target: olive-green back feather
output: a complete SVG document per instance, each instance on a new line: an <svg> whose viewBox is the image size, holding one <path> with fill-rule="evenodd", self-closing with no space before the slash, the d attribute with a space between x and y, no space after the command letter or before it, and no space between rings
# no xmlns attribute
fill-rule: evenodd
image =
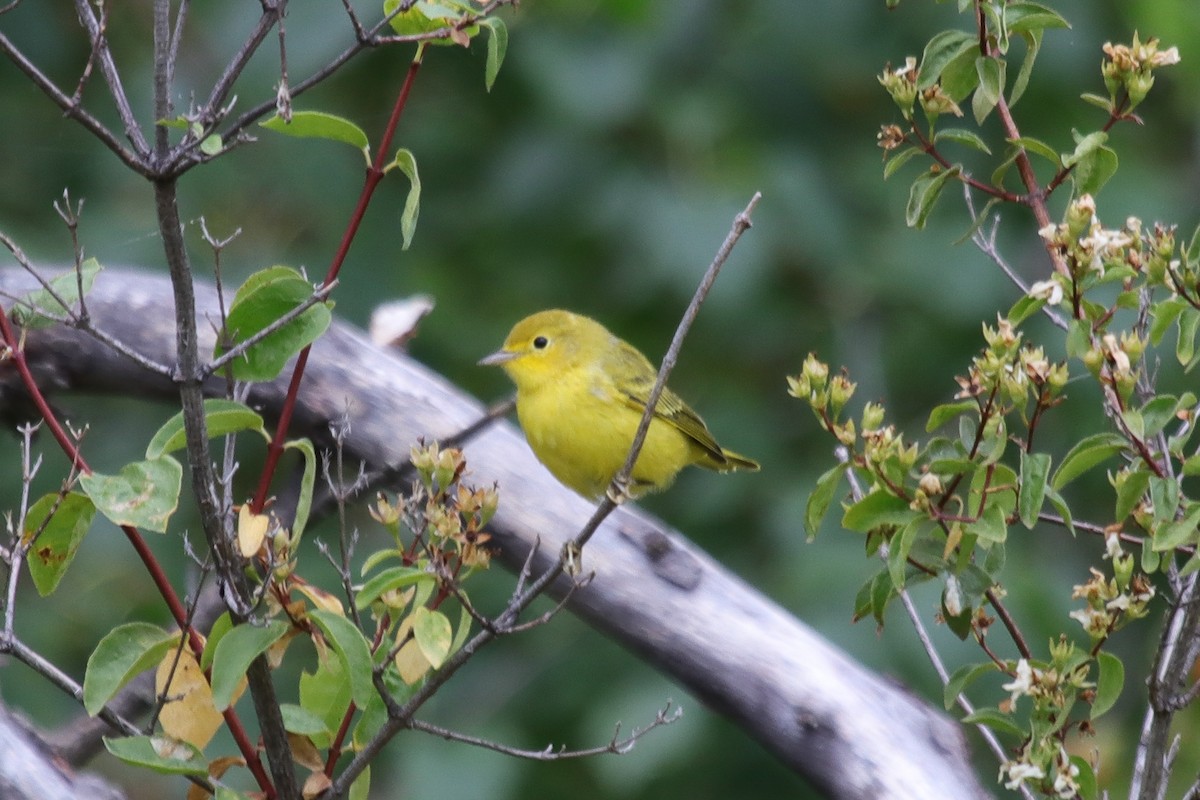
<svg viewBox="0 0 1200 800"><path fill-rule="evenodd" d="M655 416L673 426L702 448L711 460L712 464L701 462L701 465L722 471L739 468L757 470L760 466L754 461L723 449L716 441L701 418L677 395L664 386L655 409ZM618 389L627 404L639 412L644 412L657 377L657 372L651 363L637 350L626 342L618 340L618 346L607 351L608 364L604 374L619 374L623 376L622 384Z"/></svg>

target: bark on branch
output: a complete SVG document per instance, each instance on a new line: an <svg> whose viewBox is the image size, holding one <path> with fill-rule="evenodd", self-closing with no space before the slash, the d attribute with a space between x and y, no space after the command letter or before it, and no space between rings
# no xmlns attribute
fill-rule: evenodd
<svg viewBox="0 0 1200 800"><path fill-rule="evenodd" d="M960 726L899 686L874 675L660 521L631 506L612 514L584 551L584 566L596 579L570 597L568 609L618 641L734 721L789 766L838 800L950 800L987 797L972 769ZM375 467L401 465L417 438L446 438L481 417L485 408L433 371L403 355L376 347L352 326L337 323L313 348L292 432L326 444L329 424L348 414L347 458ZM499 482L502 505L491 527L504 565L517 570L540 537L535 567L543 569L587 519L593 507L557 483L535 460L515 427L500 422L464 446L476 484ZM175 386L76 330L60 326L28 333L27 352L48 392L109 391L132 397L177 397ZM157 363L172 363L174 342L170 289L165 276L110 268L100 274L87 301L94 324ZM13 376L0 365L0 416L10 420L20 406L21 391ZM211 353L211 328L205 317L216 319L214 291L206 285L197 288L198 327ZM254 387L249 402L268 416L282 401L285 385L281 382ZM18 296L36 285L23 270L0 269L0 293Z"/></svg>

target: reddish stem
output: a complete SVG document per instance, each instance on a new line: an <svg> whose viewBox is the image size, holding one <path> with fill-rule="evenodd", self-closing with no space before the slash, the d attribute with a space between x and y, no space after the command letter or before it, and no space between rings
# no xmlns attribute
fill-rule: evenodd
<svg viewBox="0 0 1200 800"><path fill-rule="evenodd" d="M378 184L382 179L396 129L421 64L422 50L418 48L418 53L410 64L377 150L374 161L366 173L363 187L340 244L332 260L324 282L326 287L337 278ZM311 346L302 350L297 360L274 435L269 446L257 490L250 509L255 513L261 513L266 503L271 484L289 427Z"/></svg>
<svg viewBox="0 0 1200 800"><path fill-rule="evenodd" d="M93 472L76 445L59 422L39 388L29 366L20 342L13 329L6 310L0 305L0 338L9 348L11 360L18 370L25 388L46 425L64 452L81 473L89 475ZM186 634L189 646L197 659L201 657L204 645L197 631L190 625L188 612L168 579L159 563L138 530L132 525L120 525L121 529L138 555L177 624ZM231 706L223 714L225 721L259 786L267 792L268 797L274 797L270 781L257 757L255 748Z"/></svg>

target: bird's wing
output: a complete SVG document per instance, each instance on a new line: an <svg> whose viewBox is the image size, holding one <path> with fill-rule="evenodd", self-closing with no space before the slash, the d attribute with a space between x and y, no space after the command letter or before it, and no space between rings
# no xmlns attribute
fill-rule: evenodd
<svg viewBox="0 0 1200 800"><path fill-rule="evenodd" d="M608 375L622 375L621 384L614 386L614 390L625 403L639 412L644 412L658 372L643 355L630 345L621 340L618 347L612 349L609 356L612 362L603 372ZM655 416L672 425L706 451L719 463L725 462L725 455L702 420L681 398L665 386L655 408Z"/></svg>

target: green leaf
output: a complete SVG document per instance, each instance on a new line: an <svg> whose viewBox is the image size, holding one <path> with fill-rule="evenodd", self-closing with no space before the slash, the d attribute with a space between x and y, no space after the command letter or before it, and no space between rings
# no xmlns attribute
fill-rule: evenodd
<svg viewBox="0 0 1200 800"><path fill-rule="evenodd" d="M848 508L842 518L842 525L850 531L867 532L882 525L905 525L920 514L910 508L906 501L882 490L875 490Z"/></svg>
<svg viewBox="0 0 1200 800"><path fill-rule="evenodd" d="M1144 404L1140 410L1143 421L1145 436L1154 436L1161 432L1176 416L1181 409L1191 407L1195 402L1195 397L1189 393L1185 393L1182 397L1167 395L1156 397Z"/></svg>
<svg viewBox="0 0 1200 800"><path fill-rule="evenodd" d="M128 464L115 476L96 473L80 476L80 486L101 513L117 525L128 525L155 532L165 532L170 518L178 506L182 476L182 465L170 455Z"/></svg>
<svg viewBox="0 0 1200 800"><path fill-rule="evenodd" d="M911 185L909 198L906 209L906 224L910 227L919 229L923 228L930 213L947 182L960 174L961 168L956 165L949 169L923 173Z"/></svg>
<svg viewBox="0 0 1200 800"><path fill-rule="evenodd" d="M1111 98L1107 96L1093 93L1082 93L1079 98L1086 103L1097 107L1110 114L1113 112L1114 108L1113 102Z"/></svg>
<svg viewBox="0 0 1200 800"><path fill-rule="evenodd" d="M299 682L299 692L300 704L305 710L322 718L329 730L338 730L350 702L350 683L346 676L344 662L339 658L324 658L319 661L315 673L302 672Z"/></svg>
<svg viewBox="0 0 1200 800"><path fill-rule="evenodd" d="M313 294L313 285L298 272L285 266L275 266L260 271L251 276L237 292L227 318L226 328L231 339L230 347L249 338L272 324L285 314L305 302ZM237 380L254 382L271 380L278 376L288 361L322 334L331 321L330 303L317 302L296 318L252 346L231 364L233 375ZM227 349L219 343L214 352L218 357Z"/></svg>
<svg viewBox="0 0 1200 800"><path fill-rule="evenodd" d="M1026 53L1010 94L1009 101L1010 108L1015 106L1026 90L1033 67L1039 53L1044 32L1040 29L1030 31L1014 30L1010 23L1010 33L1018 33L1026 43ZM1010 4L1007 10L1013 9Z"/></svg>
<svg viewBox="0 0 1200 800"><path fill-rule="evenodd" d="M439 611L421 606L415 609L413 616L413 634L419 648L434 669L440 668L449 655L453 636L452 626L447 617Z"/></svg>
<svg viewBox="0 0 1200 800"><path fill-rule="evenodd" d="M925 426L926 432L931 432L941 427L951 420L961 415L976 412L979 407L977 401L968 399L951 403L939 405L932 410Z"/></svg>
<svg viewBox="0 0 1200 800"><path fill-rule="evenodd" d="M965 691L966 687L982 676L993 673L998 671L998 667L992 662L984 662L975 664L967 664L960 667L951 675L944 688L943 696L944 706L948 710L953 707L959 695Z"/></svg>
<svg viewBox="0 0 1200 800"><path fill-rule="evenodd" d="M1003 714L997 708L981 708L963 718L962 723L967 724L980 724L992 729L997 732L1015 737L1026 735L1026 731L1018 725L1010 714Z"/></svg>
<svg viewBox="0 0 1200 800"><path fill-rule="evenodd" d="M292 449L300 451L304 458L305 462L292 529L291 538L294 542L298 542L305 529L311 509L316 474L317 458L312 443L307 439L291 440L285 444L285 449Z"/></svg>
<svg viewBox="0 0 1200 800"><path fill-rule="evenodd" d="M991 155L991 151L981 137L973 131L966 129L945 129L936 133L934 137L934 142L937 143L946 140L954 141L971 147L986 154Z"/></svg>
<svg viewBox="0 0 1200 800"><path fill-rule="evenodd" d="M1073 167L1081 160L1104 145L1108 137L1107 133L1098 131L1083 135L1074 130L1072 134L1076 144L1075 150L1071 154L1064 153L1061 157L1062 164L1067 167Z"/></svg>
<svg viewBox="0 0 1200 800"><path fill-rule="evenodd" d="M1098 781L1091 765L1085 757L1077 755L1070 757L1070 762L1078 771L1075 778L1081 800L1099 800L1099 794Z"/></svg>
<svg viewBox="0 0 1200 800"><path fill-rule="evenodd" d="M390 19L389 23L397 34L404 36L418 36L451 27L460 21L464 12L453 5L440 3L429 0L417 0L411 7ZM391 15L401 4L401 0L384 0L384 15ZM464 34L473 37L479 26L469 26L463 29ZM428 42L432 44L454 44L453 40L446 40Z"/></svg>
<svg viewBox="0 0 1200 800"><path fill-rule="evenodd" d="M499 17L490 17L480 21L480 27L490 32L487 42L487 55L485 71L485 86L488 93L493 86L506 54L508 42L508 32L505 24Z"/></svg>
<svg viewBox="0 0 1200 800"><path fill-rule="evenodd" d="M410 182L410 188L401 217L402 249L408 250L414 235L420 208L420 201L421 185L415 159L411 151L402 148L398 150L391 164L385 168L385 172L395 168L400 169L408 178Z"/></svg>
<svg viewBox="0 0 1200 800"><path fill-rule="evenodd" d="M994 108L1002 96L1006 80L1006 66L1004 61L998 57L979 56L976 60L975 64L979 79L979 83L972 100L972 108L976 122L981 125Z"/></svg>
<svg viewBox="0 0 1200 800"><path fill-rule="evenodd" d="M1037 155L1049 161L1056 169L1062 166L1062 162L1060 157L1056 150L1046 143L1038 139L1030 137L1021 137L1006 140L1011 144L1024 149L1028 154Z"/></svg>
<svg viewBox="0 0 1200 800"><path fill-rule="evenodd" d="M311 737L331 737L332 733L321 717L298 705L282 702L279 706L285 729L290 733ZM317 745L320 747L328 745Z"/></svg>
<svg viewBox="0 0 1200 800"><path fill-rule="evenodd" d="M78 274L73 270L57 276L49 281L49 289L44 288L36 290L14 301L11 312L11 318L17 324L25 328L41 328L56 324L56 319L72 316L80 301L79 289L81 280L84 294L90 292L95 278L101 268L96 258L90 258L80 264Z"/></svg>
<svg viewBox="0 0 1200 800"><path fill-rule="evenodd" d="M95 716L114 695L133 678L142 672L158 664L170 649L179 645L179 634L168 632L157 626L142 622L131 622L116 627L102 638L88 659L83 685L83 703L88 715Z"/></svg>
<svg viewBox="0 0 1200 800"><path fill-rule="evenodd" d="M975 535L982 541L1001 543L1006 540L1008 531L1004 513L999 504L993 503L986 507L982 516L973 523L967 526L967 531Z"/></svg>
<svg viewBox="0 0 1200 800"><path fill-rule="evenodd" d="M976 40L972 46L961 53L947 64L941 73L941 84L942 92L956 103L960 103L976 89L979 80L975 65L975 60L979 52Z"/></svg>
<svg viewBox="0 0 1200 800"><path fill-rule="evenodd" d="M1039 32L1051 28L1072 28L1067 20L1051 8L1042 4L1031 2L1011 2L1005 8L1005 15L1010 34L1026 32Z"/></svg>
<svg viewBox="0 0 1200 800"><path fill-rule="evenodd" d="M973 35L962 30L946 30L934 35L926 45L921 60L917 88L923 90L931 87L941 78L944 68L961 55L978 49L978 39Z"/></svg>
<svg viewBox="0 0 1200 800"><path fill-rule="evenodd" d="M1006 317L1014 327L1018 326L1035 313L1045 307L1047 299L1039 297L1033 297L1029 295L1022 295L1010 309Z"/></svg>
<svg viewBox="0 0 1200 800"><path fill-rule="evenodd" d="M355 599L356 608L363 610L367 608L383 594L387 592L415 585L422 582L432 582L436 580L434 575L422 568L409 566L397 566L386 569L374 576L363 585Z"/></svg>
<svg viewBox="0 0 1200 800"><path fill-rule="evenodd" d="M246 624L237 625L222 637L214 652L211 682L214 706L219 711L224 711L230 704L240 682L255 659L286 634L290 627L287 622L276 620L261 626Z"/></svg>
<svg viewBox="0 0 1200 800"><path fill-rule="evenodd" d="M1149 482L1149 489L1154 519L1159 523L1175 520L1180 505L1181 489L1178 481L1174 476L1162 477L1151 475Z"/></svg>
<svg viewBox="0 0 1200 800"><path fill-rule="evenodd" d="M1150 342L1156 346L1160 344L1170 328L1179 318L1182 312L1189 308L1187 302L1180 298L1175 297L1162 300L1151 307L1151 314L1152 320L1149 330Z"/></svg>
<svg viewBox="0 0 1200 800"><path fill-rule="evenodd" d="M1027 453L1022 450L1020 468L1020 491L1018 505L1021 522L1028 528L1032 528L1036 523L1044 500L1047 481L1051 463L1051 456L1046 453Z"/></svg>
<svg viewBox="0 0 1200 800"><path fill-rule="evenodd" d="M869 614L874 617L879 627L884 625L884 615L888 602L897 595L886 569L877 573L861 587L856 598L853 622L864 618Z"/></svg>
<svg viewBox="0 0 1200 800"><path fill-rule="evenodd" d="M889 544L887 563L888 572L893 584L897 590L904 588L908 556L925 520L921 518L914 518L902 528L890 539Z"/></svg>
<svg viewBox="0 0 1200 800"><path fill-rule="evenodd" d="M262 417L244 404L222 398L204 399L204 411L208 437L213 438L246 430L256 431L269 440ZM155 459L163 455L182 449L186 446L186 436L183 420L183 413L181 412L170 418L153 436L146 450L146 458Z"/></svg>
<svg viewBox="0 0 1200 800"><path fill-rule="evenodd" d="M1073 517L1069 507L1064 499L1060 494L1051 487L1047 487L1046 492L1046 498L1054 507L1063 521L1070 533L1074 536L1076 532L1073 523Z"/></svg>
<svg viewBox="0 0 1200 800"><path fill-rule="evenodd" d="M372 677L373 666L369 645L360 630L346 618L335 613L319 609L309 611L309 617L319 626L343 664L345 675L349 682L351 696L357 706L364 707L370 702L375 693Z"/></svg>
<svg viewBox="0 0 1200 800"><path fill-rule="evenodd" d="M1195 343L1197 331L1200 326L1200 313L1194 309L1189 307L1179 317L1179 330L1176 351L1176 356L1179 363L1185 366L1191 363L1196 352Z"/></svg>
<svg viewBox="0 0 1200 800"><path fill-rule="evenodd" d="M297 111L292 113L290 121L277 115L260 123L263 128L297 138L316 138L348 144L362 151L366 165L370 165L370 149L368 137L360 127L347 119L323 112L307 111Z"/></svg>
<svg viewBox="0 0 1200 800"><path fill-rule="evenodd" d="M1160 525L1154 533L1152 548L1157 551L1167 551L1183 545L1195 543L1197 539L1197 527L1200 522L1200 504L1194 504L1183 519L1170 521Z"/></svg>
<svg viewBox="0 0 1200 800"><path fill-rule="evenodd" d="M1111 709L1119 698L1123 689L1125 669L1122 661L1117 656L1102 650L1096 654L1099 671L1095 698L1092 704L1091 720L1095 720Z"/></svg>
<svg viewBox="0 0 1200 800"><path fill-rule="evenodd" d="M120 738L105 736L102 740L108 752L118 759L134 766L145 768L163 774L208 776L208 766L202 752L192 745L161 736L136 736Z"/></svg>
<svg viewBox="0 0 1200 800"><path fill-rule="evenodd" d="M1123 521L1129 516L1145 494L1149 485L1151 473L1142 467L1127 473L1116 492L1115 521L1119 522Z"/></svg>
<svg viewBox="0 0 1200 800"><path fill-rule="evenodd" d="M1059 490L1085 472L1123 451L1126 445L1124 439L1113 433L1099 433L1085 438L1076 444L1066 455L1051 481L1052 489Z"/></svg>
<svg viewBox="0 0 1200 800"><path fill-rule="evenodd" d="M217 134L210 134L201 141L199 149L205 155L212 157L219 155L222 151L224 146L221 136Z"/></svg>
<svg viewBox="0 0 1200 800"><path fill-rule="evenodd" d="M1117 170L1119 163L1118 157L1115 151L1107 147L1102 147L1095 150L1077 162L1072 173L1072 180L1074 184L1076 195L1089 194L1095 195L1100 191Z"/></svg>
<svg viewBox="0 0 1200 800"><path fill-rule="evenodd" d="M813 490L807 499L805 511L805 528L810 541L815 537L819 529L820 525L848 467L848 463L839 463L827 471L819 477Z"/></svg>
<svg viewBox="0 0 1200 800"><path fill-rule="evenodd" d="M26 557L32 579L39 594L44 597L54 591L73 560L80 544L90 528L96 509L89 497L70 491L60 501L57 492L40 497L29 509L24 522L24 535L27 541L36 533L37 539L33 541Z"/></svg>
<svg viewBox="0 0 1200 800"><path fill-rule="evenodd" d="M204 649L200 661L200 668L206 671L210 670L216 648L223 636L233 629L234 625L230 614L227 610L219 616L212 626L206 638Z"/></svg>
<svg viewBox="0 0 1200 800"><path fill-rule="evenodd" d="M883 176L885 180L891 177L894 173L915 156L919 155L923 152L920 148L914 147L909 147L897 153L888 154L884 166Z"/></svg>

